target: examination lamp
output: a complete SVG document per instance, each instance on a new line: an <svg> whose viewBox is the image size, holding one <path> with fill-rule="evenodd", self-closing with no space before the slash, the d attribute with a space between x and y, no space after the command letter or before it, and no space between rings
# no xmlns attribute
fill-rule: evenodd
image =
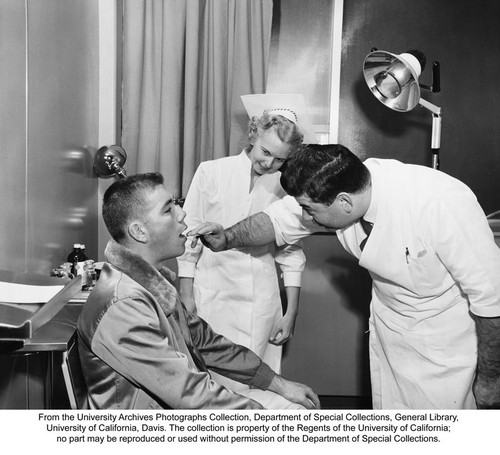
<svg viewBox="0 0 500 455"><path fill-rule="evenodd" d="M100 147L94 157L94 168L97 175L101 177L106 177L115 176L119 178L126 178L126 172L123 166L127 158L126 152L121 146L114 145Z"/></svg>
<svg viewBox="0 0 500 455"><path fill-rule="evenodd" d="M438 62L433 62L433 80L431 86L419 84L418 80L425 67L426 59L424 54L417 50L411 50L398 55L372 48L372 52L364 59L363 72L366 83L375 97L386 106L398 112L407 112L415 108L418 104L432 113L432 135L431 139L432 165L434 169L439 169L439 157L441 134L441 108L421 98L420 89L430 90L435 93L440 92L440 67Z"/></svg>

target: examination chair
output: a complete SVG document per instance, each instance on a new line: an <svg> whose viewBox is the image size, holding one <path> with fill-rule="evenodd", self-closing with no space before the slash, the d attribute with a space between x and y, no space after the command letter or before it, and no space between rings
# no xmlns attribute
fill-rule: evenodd
<svg viewBox="0 0 500 455"><path fill-rule="evenodd" d="M65 385L68 395L70 406L72 410L81 409L89 409L87 390L80 362L78 348L78 338L76 330L70 340L68 350L63 353L63 358L61 366Z"/></svg>

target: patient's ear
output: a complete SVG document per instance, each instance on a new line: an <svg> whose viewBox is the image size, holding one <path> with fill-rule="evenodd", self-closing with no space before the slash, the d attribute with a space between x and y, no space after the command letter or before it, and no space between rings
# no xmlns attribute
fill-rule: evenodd
<svg viewBox="0 0 500 455"><path fill-rule="evenodd" d="M134 221L129 224L128 229L129 236L136 241L140 243L146 243L146 242L148 238L146 229L142 222L136 221Z"/></svg>

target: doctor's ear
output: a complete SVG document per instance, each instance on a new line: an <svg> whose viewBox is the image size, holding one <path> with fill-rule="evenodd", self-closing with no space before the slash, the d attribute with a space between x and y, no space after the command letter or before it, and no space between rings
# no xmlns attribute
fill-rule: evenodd
<svg viewBox="0 0 500 455"><path fill-rule="evenodd" d="M141 222L137 221L134 221L129 224L128 228L128 232L131 238L140 243L146 243L146 242L148 238L147 231L145 227Z"/></svg>
<svg viewBox="0 0 500 455"><path fill-rule="evenodd" d="M351 213L353 209L353 202L352 198L349 194L344 192L345 193L340 193L337 195L337 199L338 199L341 206L344 210L347 213Z"/></svg>

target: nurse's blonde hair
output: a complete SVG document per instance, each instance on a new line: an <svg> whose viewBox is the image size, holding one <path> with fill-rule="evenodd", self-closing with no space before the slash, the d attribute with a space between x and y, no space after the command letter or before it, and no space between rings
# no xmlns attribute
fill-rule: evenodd
<svg viewBox="0 0 500 455"><path fill-rule="evenodd" d="M251 147L259 134L259 131L265 131L274 128L279 139L283 142L291 146L291 152L297 149L303 142L303 135L296 123L281 115L271 112L266 111L259 117L255 116L250 120L247 132L247 138L249 143L247 147Z"/></svg>

